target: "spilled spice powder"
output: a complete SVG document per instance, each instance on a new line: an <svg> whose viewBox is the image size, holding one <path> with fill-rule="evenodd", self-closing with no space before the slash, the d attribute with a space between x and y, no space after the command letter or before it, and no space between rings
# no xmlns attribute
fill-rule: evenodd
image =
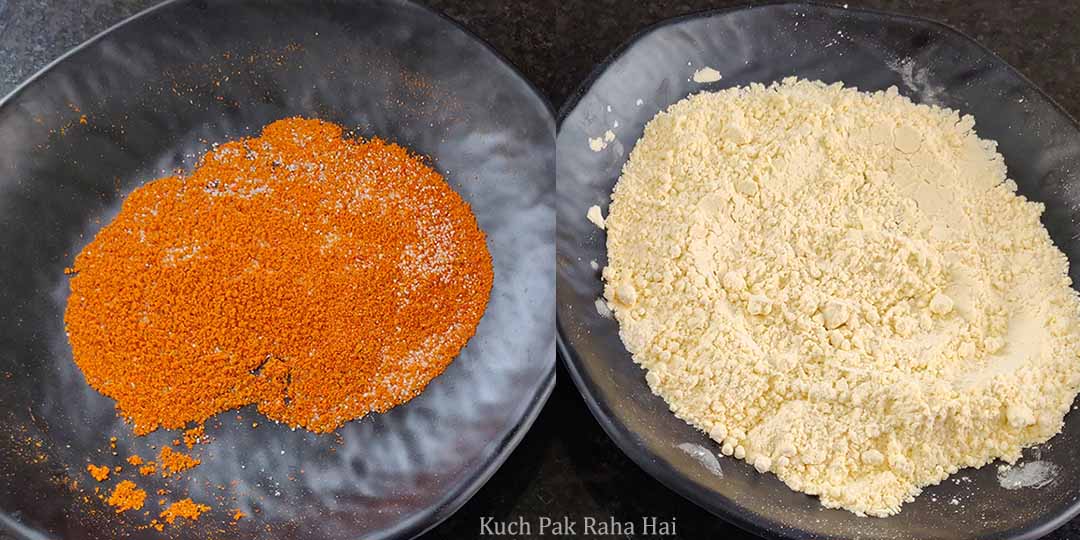
<svg viewBox="0 0 1080 540"><path fill-rule="evenodd" d="M128 463L134 466L138 466L143 465L143 461L141 457L137 455L132 455L127 458Z"/></svg>
<svg viewBox="0 0 1080 540"><path fill-rule="evenodd" d="M170 447L166 446L161 448L158 461L160 464L161 476L168 477L179 472L190 469L200 464L201 461L186 454L174 450Z"/></svg>
<svg viewBox="0 0 1080 540"><path fill-rule="evenodd" d="M96 480L100 482L107 480L110 474L110 468L107 466L97 466L92 464L88 464L87 469L91 476Z"/></svg>
<svg viewBox="0 0 1080 540"><path fill-rule="evenodd" d="M119 513L129 510L138 510L142 508L147 494L144 490L138 489L134 483L127 480L118 483L115 487L107 502L111 506L115 507L116 512Z"/></svg>
<svg viewBox="0 0 1080 540"><path fill-rule="evenodd" d="M93 388L116 400L118 410L133 423L136 434L202 422L216 413L250 404L273 420L323 433L369 413L385 411L416 396L451 362L475 331L489 298L493 276L485 237L469 207L436 171L405 149L378 139L348 140L339 125L293 117L268 125L259 137L224 143L208 153L190 176L161 178L136 189L125 201L120 212L75 259L65 320L76 362Z"/></svg>
<svg viewBox="0 0 1080 540"><path fill-rule="evenodd" d="M139 474L143 476L148 476L156 474L156 462L149 462L139 468Z"/></svg>
<svg viewBox="0 0 1080 540"><path fill-rule="evenodd" d="M168 524L173 524L177 518L184 518L192 520L198 520L200 515L205 512L210 510L209 506L193 502L191 498L186 498L173 503L160 513L160 517L165 520Z"/></svg>
<svg viewBox="0 0 1080 540"><path fill-rule="evenodd" d="M201 441L205 435L205 430L203 425L199 425L183 432L183 440L186 446L190 449Z"/></svg>

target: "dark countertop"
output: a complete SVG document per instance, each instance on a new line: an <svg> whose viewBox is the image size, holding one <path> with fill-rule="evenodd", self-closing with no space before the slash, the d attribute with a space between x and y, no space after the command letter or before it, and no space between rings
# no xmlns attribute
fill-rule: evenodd
<svg viewBox="0 0 1080 540"><path fill-rule="evenodd" d="M490 516L501 522L522 518L535 524L541 516L579 521L588 515L599 520L637 520L646 515L677 522L677 538L753 538L694 506L646 475L610 442L590 413L560 365L556 390L531 431L495 476L457 514L424 537L434 539L478 538L480 518ZM542 0L498 1L430 0L432 4L491 43L541 89L557 109L597 63L642 28L670 16L740 3L699 0L636 2L613 0ZM1075 116L1080 115L1080 86L1070 83L1080 72L1080 36L1073 23L1080 18L1080 3L1064 3L1051 0L924 2L913 0L849 0L849 4L918 15L943 21L971 35L1021 71ZM0 96L68 49L126 17L156 2L152 0L0 0ZM1079 518L1046 538L1055 539L1080 538Z"/></svg>

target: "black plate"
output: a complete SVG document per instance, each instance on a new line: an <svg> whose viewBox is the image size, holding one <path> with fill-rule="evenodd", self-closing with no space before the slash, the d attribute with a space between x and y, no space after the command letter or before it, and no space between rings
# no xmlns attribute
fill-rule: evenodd
<svg viewBox="0 0 1080 540"><path fill-rule="evenodd" d="M926 491L896 516L882 519L857 517L843 510L824 510L816 499L787 489L774 475L760 475L743 462L721 457L722 479L675 445L686 442L718 452L717 444L670 413L662 399L650 393L641 369L631 361L617 334L617 322L598 315L593 302L602 292L599 273L590 267L591 259L606 265L604 234L585 219L586 208L597 203L606 211L610 193L630 149L654 114L693 92L777 80L787 76L843 82L869 91L894 86L917 102L947 106L976 116L979 136L996 140L1021 193L1048 206L1043 219L1055 243L1070 257L1072 280L1080 279L1080 133L1075 122L1035 86L993 54L956 31L934 22L874 12L812 5L773 5L713 12L672 20L642 33L601 66L562 111L557 143L557 301L560 350L573 378L597 419L626 454L661 482L710 511L745 528L773 537L899 539L1036 538L1061 525L1080 510L1080 422L1075 414L1068 416L1064 433L1024 455L1038 455L1061 468L1056 481L1040 489L1006 490L998 485L995 466L965 471ZM705 86L690 81L695 70L709 65L722 73L722 80ZM587 140L613 128L618 138L602 152L591 151Z"/></svg>
<svg viewBox="0 0 1080 540"><path fill-rule="evenodd" d="M210 143L256 134L268 122L291 115L315 116L339 123L364 136L380 135L428 156L473 209L487 236L495 267L495 286L478 332L458 358L420 397L389 412L347 424L334 436L318 436L270 423L249 408L207 422L211 444L195 448L203 464L174 482L171 499L188 495L215 508L195 525L170 529L177 538L377 539L414 537L449 516L481 486L522 438L554 384L554 120L548 103L510 66L478 39L439 14L400 0L292 2L211 0L171 2L143 13L68 54L0 102L0 528L24 538L118 538L150 517L117 515L91 496L88 502L64 484L65 475L89 491L95 484L83 470L88 462L118 465L128 454L154 455L149 445L169 444L170 432L137 439L115 415L112 401L89 389L72 361L61 320L68 289L63 270L133 187L177 168L190 169ZM233 507L249 514L236 525L227 525ZM156 531L133 531L131 538L160 538ZM146 509L157 515L157 497L152 492ZM117 457L109 450L108 437L117 436ZM140 482L155 490L162 480Z"/></svg>

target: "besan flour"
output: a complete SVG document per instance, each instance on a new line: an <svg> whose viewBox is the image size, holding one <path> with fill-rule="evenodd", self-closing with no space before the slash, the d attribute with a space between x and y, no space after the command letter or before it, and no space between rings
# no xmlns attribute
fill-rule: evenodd
<svg viewBox="0 0 1080 540"><path fill-rule="evenodd" d="M778 477L793 489L820 497L821 504L871 516L891 516L926 487L965 467L979 467L997 458L1014 463L1024 447L1045 441L1058 432L1080 385L1080 303L1067 275L1068 263L1039 221L1044 206L1019 196L994 143L976 137L973 118L947 109L914 104L894 89L867 94L841 85L790 79L770 86L757 85L691 96L654 117L635 146L614 190L608 217L591 216L607 227L608 266L603 270L605 297L619 323L621 337L654 392L663 397L677 416L708 433L721 451Z"/></svg>

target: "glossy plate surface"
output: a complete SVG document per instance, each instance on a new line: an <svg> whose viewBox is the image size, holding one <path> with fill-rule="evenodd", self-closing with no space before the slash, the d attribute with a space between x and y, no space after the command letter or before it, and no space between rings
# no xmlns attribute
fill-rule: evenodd
<svg viewBox="0 0 1080 540"><path fill-rule="evenodd" d="M63 270L135 186L179 168L190 170L209 144L258 133L262 126L282 117L302 115L338 122L362 136L379 135L428 156L475 212L494 260L496 283L476 335L453 364L416 399L391 411L348 424L335 435L319 436L270 423L249 408L220 415L206 424L212 443L194 448L203 464L176 480L144 479L138 483L152 493L145 509L158 514L156 488L169 487L171 500L187 495L214 508L195 524L169 528L174 538L373 539L414 537L449 516L495 471L531 424L554 384L554 119L548 104L517 72L479 40L439 14L400 0L292 2L211 0L170 2L139 15L70 53L0 103L0 406L0 529L21 538L105 539L162 537L159 532L131 530L150 517L117 515L94 497L86 463L121 465L128 455L156 456L151 446L169 444L175 432L136 438L115 414L112 401L90 389L72 360L61 322L68 289ZM232 509L241 509L249 517L229 526ZM110 435L118 438L115 456L107 441ZM74 479L90 499L69 488Z"/></svg>
<svg viewBox="0 0 1080 540"><path fill-rule="evenodd" d="M603 292L598 271L591 268L590 260L605 266L605 235L584 218L588 207L597 203L605 211L621 168L648 119L691 93L795 76L875 90L894 86L917 102L951 107L976 116L979 136L996 140L1022 195L1046 204L1045 222L1056 245L1070 257L1073 281L1080 279L1080 135L1076 123L1037 88L997 57L968 38L942 25L922 20L879 13L811 5L772 5L708 13L672 20L639 35L599 68L562 111L557 143L557 300L560 352L590 408L613 440L637 463L664 484L717 515L770 537L887 539L1036 538L1076 515L1080 493L1080 421L1074 412L1066 418L1065 432L1025 454L1025 460L1045 459L1059 468L1053 482L1041 488L1008 490L998 485L996 465L963 471L904 506L901 514L884 519L860 518L845 511L822 509L817 499L791 491L772 475L761 475L742 462L720 456L723 477L715 475L676 445L688 442L718 453L718 445L671 414L662 399L650 393L642 370L634 364L619 339L616 321L599 316L593 302ZM706 66L717 69L724 78L708 85L692 82L694 71ZM592 152L587 141L611 129L618 137L602 152Z"/></svg>

